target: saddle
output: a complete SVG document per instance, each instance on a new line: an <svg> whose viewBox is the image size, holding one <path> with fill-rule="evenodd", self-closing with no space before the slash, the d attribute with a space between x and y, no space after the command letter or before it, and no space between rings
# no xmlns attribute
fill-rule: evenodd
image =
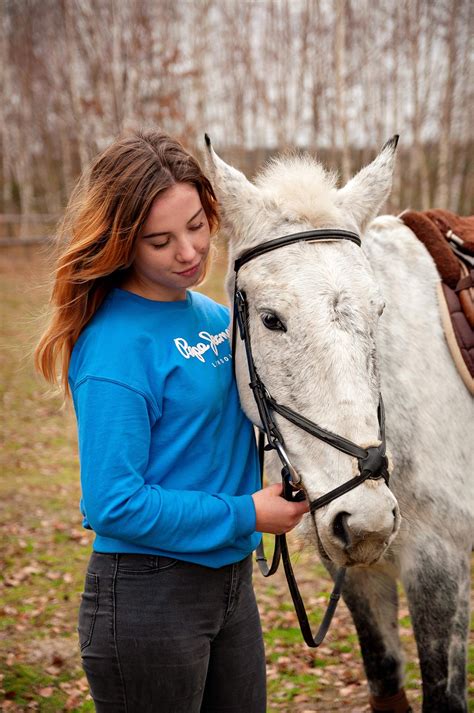
<svg viewBox="0 0 474 713"><path fill-rule="evenodd" d="M458 371L470 393L474 395L474 216L462 217L445 210L438 209L421 212L405 211L399 217L425 246L434 261L441 279L438 289L438 294L442 323L447 342Z"/></svg>

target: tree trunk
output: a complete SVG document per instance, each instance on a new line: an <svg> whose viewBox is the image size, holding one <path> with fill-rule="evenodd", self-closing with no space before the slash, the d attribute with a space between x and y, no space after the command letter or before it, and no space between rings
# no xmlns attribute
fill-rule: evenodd
<svg viewBox="0 0 474 713"><path fill-rule="evenodd" d="M337 119L340 125L340 130L342 157L342 178L344 183L348 181L351 175L351 168L350 151L348 133L348 122L346 102L346 84L345 75L347 70L345 45L346 41L346 0L336 0L336 22L335 45L336 90Z"/></svg>

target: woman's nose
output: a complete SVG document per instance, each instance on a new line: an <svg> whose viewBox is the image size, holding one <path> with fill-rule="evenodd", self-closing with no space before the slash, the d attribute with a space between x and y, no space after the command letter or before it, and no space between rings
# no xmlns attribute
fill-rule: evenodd
<svg viewBox="0 0 474 713"><path fill-rule="evenodd" d="M176 257L179 261L184 262L191 262L194 258L196 254L196 249L193 242L192 238L183 238L179 243L177 252Z"/></svg>

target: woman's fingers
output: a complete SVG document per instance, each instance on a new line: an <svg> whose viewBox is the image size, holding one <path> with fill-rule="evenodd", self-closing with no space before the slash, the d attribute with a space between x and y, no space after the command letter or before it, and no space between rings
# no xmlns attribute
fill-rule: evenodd
<svg viewBox="0 0 474 713"><path fill-rule="evenodd" d="M256 513L256 530L273 534L280 534L285 533L294 528L299 522L305 513L309 511L309 506L306 500L299 502L290 502L281 497L282 491L282 484L273 484L251 495L254 501Z"/></svg>

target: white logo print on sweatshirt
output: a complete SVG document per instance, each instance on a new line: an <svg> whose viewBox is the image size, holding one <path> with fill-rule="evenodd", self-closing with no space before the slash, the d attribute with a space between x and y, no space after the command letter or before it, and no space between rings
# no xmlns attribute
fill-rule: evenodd
<svg viewBox="0 0 474 713"><path fill-rule="evenodd" d="M200 331L198 336L204 341L199 342L193 346L188 344L187 340L180 337L173 340L178 350L185 359L196 358L202 362L206 361L204 356L209 349L218 357L218 346L223 343L228 342L230 335L230 331L228 327L227 329L217 334L213 335L206 331Z"/></svg>

